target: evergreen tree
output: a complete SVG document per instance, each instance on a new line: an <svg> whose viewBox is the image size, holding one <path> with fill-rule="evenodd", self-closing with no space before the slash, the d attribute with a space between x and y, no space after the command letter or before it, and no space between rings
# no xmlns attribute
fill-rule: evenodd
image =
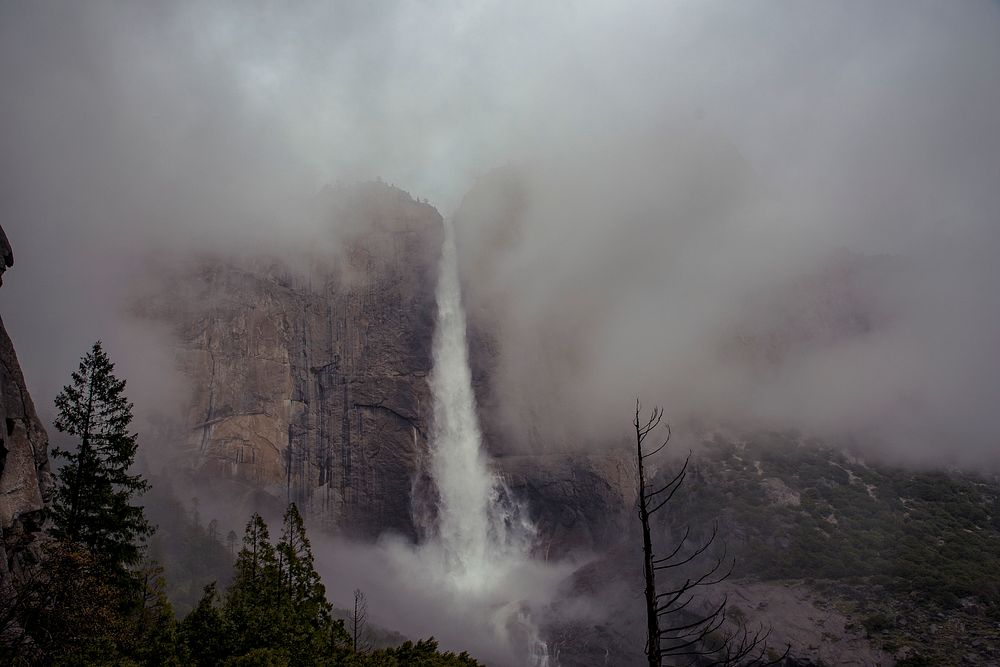
<svg viewBox="0 0 1000 667"><path fill-rule="evenodd" d="M316 664L322 659L329 659L347 646L347 637L343 621L334 622L332 618L332 605L326 600L325 589L315 568L310 543L306 534L303 520L295 504L289 505L284 516L282 536L276 547L279 573L279 607L283 609L290 662L294 665L307 665Z"/></svg>
<svg viewBox="0 0 1000 667"><path fill-rule="evenodd" d="M231 640L233 633L231 628L217 606L218 595L216 589L216 585L213 583L205 586L203 596L197 606L184 620L180 626L180 635L183 642L190 652L191 659L196 665L213 666L222 663L231 653Z"/></svg>
<svg viewBox="0 0 1000 667"><path fill-rule="evenodd" d="M162 567L154 563L147 563L135 575L135 581L141 585L135 591L133 599L121 601L128 614L130 642L126 646L125 654L134 657L140 664L173 665L189 664L189 660L182 650L173 609L166 595L166 584Z"/></svg>
<svg viewBox="0 0 1000 667"><path fill-rule="evenodd" d="M482 667L480 663L464 652L457 654L450 652L441 653L438 649L438 642L433 637L417 642L407 641L398 647L380 650L368 656L355 656L354 664L387 667Z"/></svg>
<svg viewBox="0 0 1000 667"><path fill-rule="evenodd" d="M269 598L276 590L278 573L277 561L273 545L271 544L267 525L259 514L254 513L247 525L243 540L243 547L237 557L235 580L230 592L237 595L243 595L254 598Z"/></svg>
<svg viewBox="0 0 1000 667"><path fill-rule="evenodd" d="M51 503L52 533L57 539L83 545L95 556L118 570L139 562L141 542L153 532L140 507L129 504L133 496L145 492L150 485L140 476L129 474L137 449L137 435L129 432L133 406L124 395L125 381L114 376L114 366L98 341L83 358L77 371L72 373L72 382L64 388L55 399L58 415L55 423L56 429L77 439L79 447L74 451L55 448L52 455L65 461L56 474L56 484Z"/></svg>
<svg viewBox="0 0 1000 667"><path fill-rule="evenodd" d="M296 608L296 613L317 628L330 622L332 607L326 600L325 589L318 574L315 569L311 546L305 531L304 522L296 506L293 502L288 507L284 516L282 537L276 548L282 595Z"/></svg>
<svg viewBox="0 0 1000 667"><path fill-rule="evenodd" d="M291 665L315 665L349 653L349 639L342 621L332 620L332 607L325 597L325 590L315 570L310 546L301 516L293 504L286 512L282 537L276 548L270 544L267 525L259 515L253 515L246 529L243 546L237 558L235 578L227 593L223 614L233 633L232 655L242 659L261 658L261 651L279 651Z"/></svg>
<svg viewBox="0 0 1000 667"><path fill-rule="evenodd" d="M233 649L236 655L241 655L252 649L277 645L282 639L279 591L279 570L273 545L269 542L269 530L260 515L255 513L249 521L245 531L242 548L237 556L234 581L228 590L223 612L227 622L233 629Z"/></svg>
<svg viewBox="0 0 1000 667"><path fill-rule="evenodd" d="M169 657L176 662L214 667L244 665L282 667L417 667L476 667L480 664L465 653L440 652L434 638L362 654L352 648L352 641L343 621L332 619L332 607L325 597L325 590L314 567L313 557L302 518L295 505L289 505L284 517L282 535L277 545L270 544L267 523L257 514L253 515L247 526L235 566L235 575L220 609L214 584L207 586L198 605L179 626L180 643ZM169 640L161 644L170 647Z"/></svg>

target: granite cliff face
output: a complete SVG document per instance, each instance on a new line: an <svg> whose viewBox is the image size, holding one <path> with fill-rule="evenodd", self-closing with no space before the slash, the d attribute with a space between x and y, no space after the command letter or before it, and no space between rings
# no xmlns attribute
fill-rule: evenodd
<svg viewBox="0 0 1000 667"><path fill-rule="evenodd" d="M306 269L280 261L203 257L170 278L168 291L145 303L146 314L169 323L176 337L178 366L188 382L190 393L179 460L196 475L244 494L263 493L275 499L296 501L325 524L358 535L374 535L385 529L412 535L411 488L426 442L431 407L426 377L431 368L435 274L441 239L441 217L435 210L386 185L372 184L328 193L342 251Z"/></svg>
<svg viewBox="0 0 1000 667"><path fill-rule="evenodd" d="M0 434L0 529L2 536L0 543L0 581L19 571L21 556L36 542L43 520L44 498L51 484L48 462L48 439L26 387L13 345L1 320L0 323L0 420L3 430ZM13 265L13 252L1 227L0 229L0 285L4 271Z"/></svg>
<svg viewBox="0 0 1000 667"><path fill-rule="evenodd" d="M389 186L374 183L327 192L331 233L336 229L338 251L293 267L288 260L202 256L162 277L160 291L142 300L142 314L168 324L173 333L178 368L186 380L188 397L174 463L201 480L199 494L211 487L227 498L243 498L243 505L276 506L293 499L328 528L369 539L387 530L415 538L434 507L434 488L423 470L433 409L427 379L433 364L431 347L435 323L435 290L443 229L438 211ZM591 548L614 536L635 492L627 461L605 456L512 456L500 432L486 432L486 444L511 488L528 503L543 537L540 549L553 558L575 547ZM476 369L489 369L495 362L491 340L479 334L470 343ZM489 378L477 371L474 384L483 399Z"/></svg>

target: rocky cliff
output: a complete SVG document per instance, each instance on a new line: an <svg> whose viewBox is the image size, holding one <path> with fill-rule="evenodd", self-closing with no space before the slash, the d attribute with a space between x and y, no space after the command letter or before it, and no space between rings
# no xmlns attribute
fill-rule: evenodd
<svg viewBox="0 0 1000 667"><path fill-rule="evenodd" d="M1 320L0 323L0 424L3 430L0 434L0 535L0 581L5 579L20 568L20 559L36 540L41 527L45 495L51 484L48 463L48 439L44 428L35 411L12 343ZM0 227L0 285L5 271L13 265L13 254L5 234Z"/></svg>
<svg viewBox="0 0 1000 667"><path fill-rule="evenodd" d="M421 456L426 451L430 400L426 377L430 371L437 259L441 242L441 218L436 210L387 185L372 184L326 192L332 234L338 233L338 250L304 268L284 260L202 256L169 277L167 290L144 303L145 314L169 323L175 335L178 364L190 391L179 458L185 468L214 483L230 483L230 492L248 494L262 491L274 499L297 501L325 524L359 535L374 535L386 529L412 535L411 490Z"/></svg>
<svg viewBox="0 0 1000 667"><path fill-rule="evenodd" d="M178 368L186 381L185 411L173 468L185 468L201 481L197 492L204 500L213 489L227 499L243 498L242 508L296 501L325 526L361 537L374 537L387 530L415 538L420 528L413 515L433 510L433 487L422 473L433 412L427 379L431 371L437 273L443 227L436 209L382 183L328 190L323 203L335 241L326 255L295 259L202 255L160 277L158 292L144 297L140 310L145 316L167 323L173 334ZM542 551L554 557L576 547L590 548L615 536L634 491L629 464L617 457L550 455L530 457L507 455L501 433L487 431L486 442L512 489L529 504L543 535ZM477 369L490 368L494 348L486 336L476 336L470 344ZM475 382L482 398L489 378L477 371Z"/></svg>

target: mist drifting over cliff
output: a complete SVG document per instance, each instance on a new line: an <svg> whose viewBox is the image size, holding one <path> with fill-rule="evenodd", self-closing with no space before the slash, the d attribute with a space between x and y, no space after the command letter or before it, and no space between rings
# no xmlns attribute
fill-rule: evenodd
<svg viewBox="0 0 1000 667"><path fill-rule="evenodd" d="M489 326L501 350L492 389L499 423L530 447L593 445L621 434L635 393L666 404L669 412L865 434L868 445L906 460L996 463L996 429L990 417L1000 395L1000 304L993 258L1000 246L1000 81L1000 12L995 3L773 3L765 6L715 2L560 3L490 2L467 4L309 2L297 3L42 3L7 4L0 12L0 76L7 100L0 115L0 206L20 266L0 297L31 388L40 397L53 396L86 345L103 337L142 405L164 400L170 383L170 342L131 327L125 308L149 261L198 252L285 253L337 237L313 207L323 185L381 177L435 204L446 216L456 211L463 285L473 326Z"/></svg>

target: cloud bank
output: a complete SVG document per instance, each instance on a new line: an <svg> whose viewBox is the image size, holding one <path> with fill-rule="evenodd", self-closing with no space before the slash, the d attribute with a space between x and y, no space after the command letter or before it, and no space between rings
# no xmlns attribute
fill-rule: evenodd
<svg viewBox="0 0 1000 667"><path fill-rule="evenodd" d="M679 416L700 411L827 429L845 426L873 434L893 451L929 460L942 451L963 461L997 461L997 431L990 417L1000 395L1000 306L993 257L1000 246L1000 80L999 8L993 2L776 3L757 5L716 2L398 2L22 3L0 9L0 78L6 98L0 115L0 207L17 262L0 294L3 312L42 410L90 342L103 337L137 392L136 402L155 402L169 375L169 343L127 324L123 305L152 255L214 250L275 252L304 246L329 233L313 209L313 197L325 184L382 177L452 213L477 179L480 201L494 197L495 167L507 165L520 181L522 202L501 198L487 215L467 201L459 220L469 309L504 314L496 329L501 351L495 393L511 423L551 409L559 430L522 435L546 446L613 437L627 421L631 397L639 392ZM839 305L862 301L863 321L826 327L826 313L858 310L804 306L817 289ZM771 324L786 321L807 333L775 344Z"/></svg>

